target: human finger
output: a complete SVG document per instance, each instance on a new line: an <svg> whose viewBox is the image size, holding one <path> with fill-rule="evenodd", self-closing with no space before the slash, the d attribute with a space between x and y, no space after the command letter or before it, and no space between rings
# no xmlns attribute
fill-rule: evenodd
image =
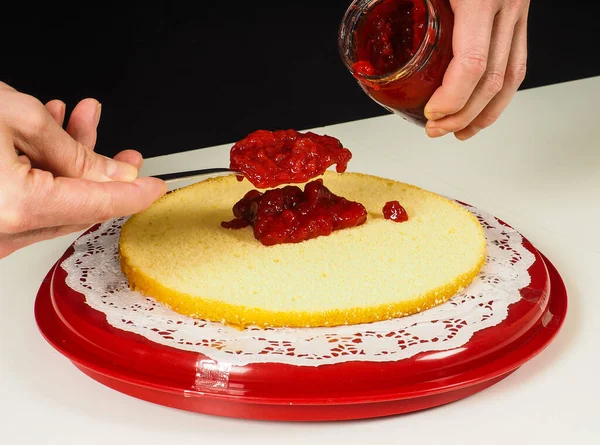
<svg viewBox="0 0 600 445"><path fill-rule="evenodd" d="M101 114L101 105L96 99L90 98L86 98L79 102L75 107L71 113L69 119L66 129L67 133L74 139L92 150L95 148L97 137L97 128Z"/></svg>
<svg viewBox="0 0 600 445"><path fill-rule="evenodd" d="M116 155L115 155L113 159L130 164L134 166L139 170L141 169L143 162L143 158L141 154L137 151L128 149L120 152Z"/></svg>
<svg viewBox="0 0 600 445"><path fill-rule="evenodd" d="M436 120L459 111L464 107L486 70L494 19L498 11L497 2L473 0L468 0L453 5L454 13L453 42L453 57L443 77L442 84L434 93L425 107L425 115L428 120Z"/></svg>
<svg viewBox="0 0 600 445"><path fill-rule="evenodd" d="M460 140L465 140L471 138L481 130L490 126L495 122L507 107L525 78L527 66L527 17L525 16L517 22L507 66L504 84L502 89L473 121L469 126L454 135Z"/></svg>
<svg viewBox="0 0 600 445"><path fill-rule="evenodd" d="M50 101L45 104L45 106L48 111L52 116L59 126L63 126L66 110L66 104L60 100L56 99Z"/></svg>
<svg viewBox="0 0 600 445"><path fill-rule="evenodd" d="M13 101L11 113L8 122L13 134L15 147L19 149L30 158L33 164L40 168L51 172L56 176L88 179L98 181L118 180L123 181L130 181L136 178L138 173L137 169L128 163L117 161L95 153L82 143L69 135L54 119L45 107L36 98L21 94L18 100Z"/></svg>
<svg viewBox="0 0 600 445"><path fill-rule="evenodd" d="M459 131L468 126L503 88L506 69L513 40L516 17L501 10L496 16L494 23L490 48L486 70L472 94L465 105L460 111L437 120L428 122L426 127L428 134L434 132L436 136ZM443 131L435 131L439 129Z"/></svg>

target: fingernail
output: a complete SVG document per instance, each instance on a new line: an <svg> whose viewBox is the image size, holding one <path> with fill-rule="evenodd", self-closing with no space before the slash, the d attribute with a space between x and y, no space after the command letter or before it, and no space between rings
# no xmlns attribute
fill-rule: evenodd
<svg viewBox="0 0 600 445"><path fill-rule="evenodd" d="M103 104L99 103L97 105L95 118L96 120L96 127L99 123L101 115L102 105Z"/></svg>
<svg viewBox="0 0 600 445"><path fill-rule="evenodd" d="M111 159L107 159L106 175L114 180L130 182L136 179L138 174L138 170L130 164L113 160Z"/></svg>
<svg viewBox="0 0 600 445"><path fill-rule="evenodd" d="M426 132L429 137L440 137L445 135L449 132L441 128L434 125L431 120L426 125Z"/></svg>
<svg viewBox="0 0 600 445"><path fill-rule="evenodd" d="M426 110L425 115L428 120L432 120L432 121L440 119L446 116L446 115L442 113L432 112L427 112Z"/></svg>

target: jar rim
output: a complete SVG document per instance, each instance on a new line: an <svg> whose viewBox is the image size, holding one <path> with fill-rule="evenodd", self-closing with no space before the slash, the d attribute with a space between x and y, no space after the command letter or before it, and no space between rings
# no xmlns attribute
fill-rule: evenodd
<svg viewBox="0 0 600 445"><path fill-rule="evenodd" d="M363 82L375 85L383 85L412 75L427 63L438 40L440 27L438 14L432 0L422 0L425 6L427 27L424 33L424 37L415 53L404 65L393 71L379 75L358 75L353 68L355 61L353 55L355 43L354 32L365 12L371 9L377 4L386 0L353 0L347 9L342 19L338 32L338 50L345 66L354 76Z"/></svg>

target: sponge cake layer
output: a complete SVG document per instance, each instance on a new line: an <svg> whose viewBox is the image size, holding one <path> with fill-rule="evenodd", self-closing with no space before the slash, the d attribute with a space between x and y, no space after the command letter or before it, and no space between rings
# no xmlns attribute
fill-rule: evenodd
<svg viewBox="0 0 600 445"><path fill-rule="evenodd" d="M458 204L433 193L408 184L359 173L336 173L328 171L322 176L325 186L338 195L364 204L369 213L367 223L300 243L264 246L254 238L251 226L237 231L224 229L219 224L232 218L232 207L252 186L246 181L238 182L234 176L212 178L168 194L145 211L130 218L122 228L120 243L121 266L132 288L165 304L181 314L243 327L248 325L304 327L363 323L408 315L442 303L471 282L486 261L486 245L482 227L470 212ZM385 202L397 199L409 214L409 221L398 223L383 219L382 210Z"/></svg>

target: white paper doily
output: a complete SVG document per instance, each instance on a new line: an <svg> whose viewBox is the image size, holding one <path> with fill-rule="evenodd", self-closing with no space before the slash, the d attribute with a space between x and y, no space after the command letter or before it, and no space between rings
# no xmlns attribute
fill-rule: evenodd
<svg viewBox="0 0 600 445"><path fill-rule="evenodd" d="M102 224L97 230L81 237L74 244L74 253L61 264L67 274L66 285L84 295L87 304L106 315L108 323L118 329L139 334L154 342L175 348L201 353L217 362L232 365L244 365L252 363L282 363L303 366L315 366L352 361L393 361L408 358L422 352L447 350L463 346L475 332L497 325L507 317L509 306L521 298L519 290L530 283L529 269L536 257L524 247L522 236L514 230L501 224L496 218L470 206L466 206L482 222L487 240L488 258L482 270L470 286L442 305L408 317L360 325L303 329L291 328L274 328L264 329L249 327L242 331L217 323L194 319L178 314L152 299L129 290L127 281L120 269L117 253L120 229L126 218L115 219Z"/></svg>

